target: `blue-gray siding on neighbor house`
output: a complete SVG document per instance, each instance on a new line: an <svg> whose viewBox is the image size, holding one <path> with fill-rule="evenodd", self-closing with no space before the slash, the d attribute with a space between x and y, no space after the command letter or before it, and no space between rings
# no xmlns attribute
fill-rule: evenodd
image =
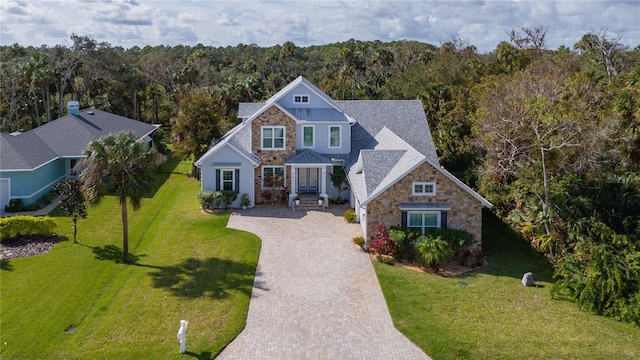
<svg viewBox="0 0 640 360"><path fill-rule="evenodd" d="M0 173L0 178L6 178L10 179L11 185L10 199L20 198L26 204L31 204L38 200L41 196L50 191L53 185L58 181L66 177L65 159L57 159L31 171L4 171Z"/></svg>

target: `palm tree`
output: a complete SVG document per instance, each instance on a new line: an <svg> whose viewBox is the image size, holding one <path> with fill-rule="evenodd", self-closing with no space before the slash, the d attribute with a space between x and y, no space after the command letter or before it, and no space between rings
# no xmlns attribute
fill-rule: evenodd
<svg viewBox="0 0 640 360"><path fill-rule="evenodd" d="M94 205L100 203L104 196L110 192L115 193L121 206L122 212L123 236L123 246L122 261L125 265L128 261L128 226L127 199L131 204L135 212L140 208L143 195L149 191L154 185L153 167L161 164L165 159L164 155L157 152L154 148L150 148L145 141L139 139L131 132L122 132L115 134L110 134L97 140L90 142L84 152L85 158L82 163L84 170L80 177L85 195L89 204Z"/></svg>

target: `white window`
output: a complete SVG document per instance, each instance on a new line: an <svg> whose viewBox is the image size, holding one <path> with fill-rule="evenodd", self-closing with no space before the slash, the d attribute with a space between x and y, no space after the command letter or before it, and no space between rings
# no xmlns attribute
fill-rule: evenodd
<svg viewBox="0 0 640 360"><path fill-rule="evenodd" d="M408 227L420 229L421 233L424 234L426 228L440 228L440 212L408 212Z"/></svg>
<svg viewBox="0 0 640 360"><path fill-rule="evenodd" d="M329 147L332 148L337 148L341 147L341 127L339 126L329 126Z"/></svg>
<svg viewBox="0 0 640 360"><path fill-rule="evenodd" d="M303 139L302 140L302 147L309 148L310 148L314 147L314 126L310 125L306 125L308 126L302 126Z"/></svg>
<svg viewBox="0 0 640 360"><path fill-rule="evenodd" d="M220 171L220 175L221 179L220 178L221 189L219 190L228 191L236 191L235 186L235 170L231 169L223 169Z"/></svg>
<svg viewBox="0 0 640 360"><path fill-rule="evenodd" d="M308 95L297 94L293 96L294 102L294 103L301 104L301 103L308 104L309 102L309 95Z"/></svg>
<svg viewBox="0 0 640 360"><path fill-rule="evenodd" d="M417 196L432 196L436 195L436 183L434 182L414 182L412 185L412 195Z"/></svg>
<svg viewBox="0 0 640 360"><path fill-rule="evenodd" d="M265 126L261 128L262 132L262 149L273 150L285 150L285 135L286 131L284 126Z"/></svg>
<svg viewBox="0 0 640 360"><path fill-rule="evenodd" d="M282 188L286 186L285 166L262 166L262 187L266 189L277 189Z"/></svg>

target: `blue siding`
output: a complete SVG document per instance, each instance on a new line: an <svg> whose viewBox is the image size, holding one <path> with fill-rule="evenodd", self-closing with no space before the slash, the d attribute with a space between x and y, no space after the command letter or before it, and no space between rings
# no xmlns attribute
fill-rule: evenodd
<svg viewBox="0 0 640 360"><path fill-rule="evenodd" d="M313 93L304 85L300 84L282 97L278 101L283 107L288 108L294 107L301 108L331 108L330 104L327 104L325 100L317 96ZM309 104L298 103L294 103L294 95L309 95Z"/></svg>
<svg viewBox="0 0 640 360"><path fill-rule="evenodd" d="M65 177L66 173L64 159L58 159L33 171L15 172L2 172L1 178L11 178L11 199L16 198L21 198L25 204L29 204L33 203L46 193L51 190L53 184L60 179Z"/></svg>
<svg viewBox="0 0 640 360"><path fill-rule="evenodd" d="M351 128L349 123L320 123L305 122L305 123L296 125L296 149L310 149L321 154L349 154L351 150ZM341 148L329 148L329 126L341 126ZM314 125L314 148L302 148L303 138L302 126L305 125Z"/></svg>

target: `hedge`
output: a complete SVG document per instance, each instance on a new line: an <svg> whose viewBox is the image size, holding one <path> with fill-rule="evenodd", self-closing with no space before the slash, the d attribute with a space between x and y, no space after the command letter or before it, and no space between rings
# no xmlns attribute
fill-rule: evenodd
<svg viewBox="0 0 640 360"><path fill-rule="evenodd" d="M27 216L12 216L8 217L0 218L0 241L21 236L32 236L36 235L43 236L51 236L56 225L53 219L47 216L43 217Z"/></svg>

